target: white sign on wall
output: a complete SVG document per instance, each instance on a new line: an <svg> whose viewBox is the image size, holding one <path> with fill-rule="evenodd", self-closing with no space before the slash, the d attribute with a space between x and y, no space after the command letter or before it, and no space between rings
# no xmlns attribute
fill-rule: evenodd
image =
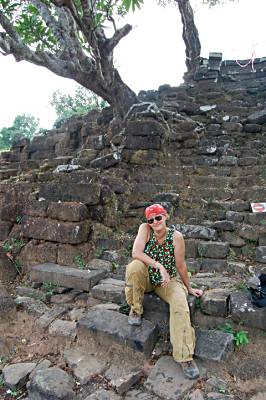
<svg viewBox="0 0 266 400"><path fill-rule="evenodd" d="M262 202L260 203L251 203L252 212L257 213L265 213L266 211L266 202Z"/></svg>

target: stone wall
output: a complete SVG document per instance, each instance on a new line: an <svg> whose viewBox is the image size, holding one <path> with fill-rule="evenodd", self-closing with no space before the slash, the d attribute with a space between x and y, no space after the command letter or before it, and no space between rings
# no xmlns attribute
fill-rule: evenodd
<svg viewBox="0 0 266 400"><path fill-rule="evenodd" d="M257 216L250 213L250 201L264 201L266 196L265 173L266 104L265 97L266 80L264 59L253 61L256 72L252 72L250 66L242 68L232 61L222 61L220 54L212 53L207 61L203 59L193 82L187 82L177 87L162 84L157 91L140 91L139 96L140 103L131 108L122 125L113 120L112 110L108 107L102 111L93 111L84 116L72 118L61 126L35 138L30 142L24 138L15 143L10 151L1 153L0 168L0 243L27 268L38 262L53 262L72 266L77 256L85 262L91 258L96 248L119 249L128 246L143 216L143 208L152 202L163 202L171 214L173 223L183 223L206 226L215 230L215 237L226 251L225 258L232 249L237 257L255 256L255 251L263 262L263 249L256 250L265 246L265 233L264 215ZM186 237L188 256L202 261L200 237L190 237L188 232Z"/></svg>

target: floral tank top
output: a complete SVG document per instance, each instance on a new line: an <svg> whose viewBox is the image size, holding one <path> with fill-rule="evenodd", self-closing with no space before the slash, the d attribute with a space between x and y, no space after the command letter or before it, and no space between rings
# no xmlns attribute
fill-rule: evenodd
<svg viewBox="0 0 266 400"><path fill-rule="evenodd" d="M177 270L175 261L173 239L173 235L176 229L172 228L169 228L165 240L162 244L158 244L155 237L154 233L151 229L150 239L146 244L144 249L144 253L151 257L154 260L162 264L167 271L171 278L177 275ZM159 271L152 266L148 266L148 270L151 283L154 285L161 285L161 275Z"/></svg>

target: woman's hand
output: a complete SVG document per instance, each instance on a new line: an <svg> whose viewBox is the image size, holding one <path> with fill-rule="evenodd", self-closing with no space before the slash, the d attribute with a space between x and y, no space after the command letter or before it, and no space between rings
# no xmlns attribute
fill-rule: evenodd
<svg viewBox="0 0 266 400"><path fill-rule="evenodd" d="M163 287L167 287L170 281L170 277L168 273L165 268L161 265L161 267L159 269L161 276L162 280L161 281L161 286Z"/></svg>
<svg viewBox="0 0 266 400"><path fill-rule="evenodd" d="M193 295L198 298L202 296L203 292L201 289L195 289L197 288L193 289L195 288L189 288L188 291L188 293Z"/></svg>

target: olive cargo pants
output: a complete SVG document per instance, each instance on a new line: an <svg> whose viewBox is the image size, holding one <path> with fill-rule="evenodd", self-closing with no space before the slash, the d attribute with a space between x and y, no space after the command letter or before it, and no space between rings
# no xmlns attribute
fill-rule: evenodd
<svg viewBox="0 0 266 400"><path fill-rule="evenodd" d="M167 288L152 285L149 278L148 268L142 261L134 260L127 266L126 273L126 286L125 291L127 303L130 305L132 310L140 316L143 312L143 303L144 293L154 290L159 297L169 304L170 308L170 338L173 349L173 358L178 362L184 362L192 360L193 358L195 343L195 336L194 329L191 325L188 303L187 302L187 291L185 286L176 277L172 278Z"/></svg>

